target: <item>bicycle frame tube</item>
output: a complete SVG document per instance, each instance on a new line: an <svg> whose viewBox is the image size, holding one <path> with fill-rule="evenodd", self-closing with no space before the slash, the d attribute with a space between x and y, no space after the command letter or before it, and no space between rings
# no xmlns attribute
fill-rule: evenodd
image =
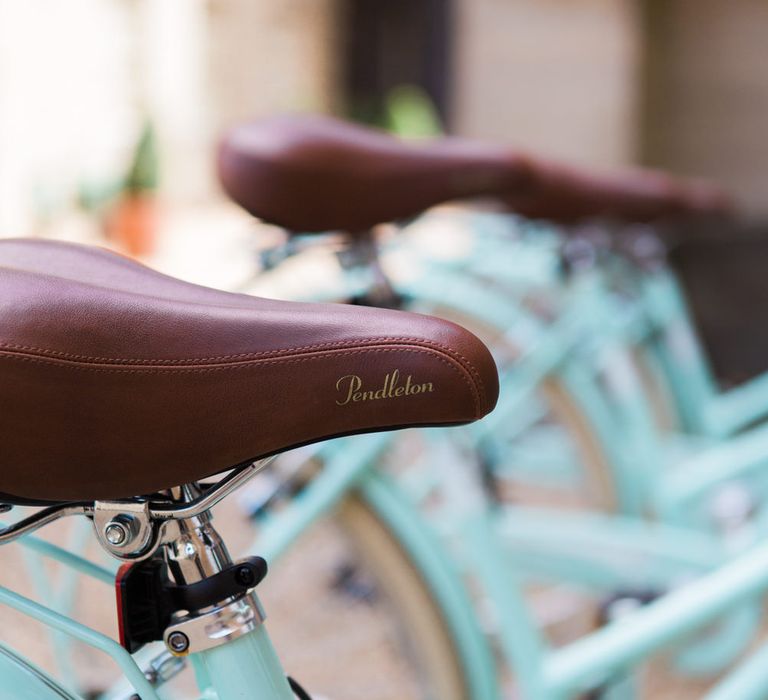
<svg viewBox="0 0 768 700"><path fill-rule="evenodd" d="M768 415L768 374L760 375L733 389L721 393L695 328L683 291L671 270L663 269L643 275L641 282L642 299L656 325L656 332L651 339L651 348L659 359L667 381L673 390L678 410L687 429L715 436L729 436Z"/></svg>
<svg viewBox="0 0 768 700"><path fill-rule="evenodd" d="M329 513L350 490L374 467L377 458L393 439L390 433L377 433L371 435L348 438L329 444L321 454L325 460L323 468L299 494L295 496L287 507L265 521L256 541L249 549L249 554L263 556L268 562L274 562L316 521Z"/></svg>
<svg viewBox="0 0 768 700"><path fill-rule="evenodd" d="M606 302L607 296L602 277L597 271L586 271L574 283L573 295L554 322L547 326L515 306L515 301L496 291L472 291L472 283L455 281L449 274L441 274L439 286L434 282L410 285L408 291L416 303L448 306L476 317L479 308L483 322L494 324L503 333L507 322L512 324L508 336L514 346L522 338L522 354L510 367L502 369L500 402L493 414L477 426L478 436L489 436L501 429L508 438L537 388L548 377L557 378L568 390L597 437L602 451L612 466L617 508L624 513L640 514L645 511L662 458L650 407L640 380L631 365L630 344L643 333L645 322L635 314L620 316L614 305ZM599 385L596 364L600 359L610 391Z"/></svg>
<svg viewBox="0 0 768 700"><path fill-rule="evenodd" d="M726 613L738 603L750 601L768 589L768 542L755 547L720 569L666 596L645 608L551 654L547 661L545 671L547 694L542 696L542 700L562 700L594 687L596 683L637 662ZM728 700L741 700L741 696L731 695Z"/></svg>
<svg viewBox="0 0 768 700"><path fill-rule="evenodd" d="M160 700L155 691L129 653L114 640L92 629L4 587L0 587L0 604L4 604L54 629L70 636L110 656L117 663L128 680L143 700Z"/></svg>
<svg viewBox="0 0 768 700"><path fill-rule="evenodd" d="M190 655L191 660L200 689L215 693L216 700L244 700L248 698L257 698L261 700L295 700L280 661L263 624L255 630L246 635L221 646Z"/></svg>
<svg viewBox="0 0 768 700"><path fill-rule="evenodd" d="M659 513L670 521L685 522L687 510L700 499L713 491L714 487L732 480L756 476L768 466L768 427L761 426L714 446L699 454L695 454L675 470L663 474L656 485L655 505Z"/></svg>
<svg viewBox="0 0 768 700"><path fill-rule="evenodd" d="M682 426L689 431L726 435L731 432L730 426L715 426L707 424L707 412L717 394L716 384L696 333L682 291L670 270L664 268L649 273L637 272L640 276L639 287L640 298L655 329L646 342L648 350L657 359L657 364L664 374L663 380L669 385ZM735 423L739 423L739 418L735 417Z"/></svg>
<svg viewBox="0 0 768 700"><path fill-rule="evenodd" d="M707 362L693 329L682 292L670 271L640 272L640 308L646 318L612 319L617 313L607 302L611 294L599 269L580 272L572 295L557 321L548 328L542 328L529 353L540 370L526 367L527 355L517 362L511 374L530 383L525 390L531 392L543 376L541 362L554 351L571 352L571 358L543 370L564 377L571 373L570 392L589 421L612 467L620 512L637 514L648 513L648 506L676 522L681 522L687 506L727 480L752 474L764 464L761 431L753 430L733 443L697 453L690 465L669 474L659 468L666 460L641 378L632 378L630 350L639 343L656 365L663 366L678 400L686 404L688 426L713 437L726 436L768 411L768 374L732 391L718 394ZM559 333L569 315L582 320L591 316L602 320L594 328L594 352L608 359L608 376L616 377L608 396L624 430L619 433L606 413L601 389L596 391L584 361L572 360L573 339ZM509 380L504 382L505 395L495 413L479 428L487 432L502 422L508 429L509 415L519 411L519 401L510 401ZM617 361L624 365L619 372L610 369Z"/></svg>
<svg viewBox="0 0 768 700"><path fill-rule="evenodd" d="M629 520L616 532L617 522L606 516L592 518L602 522L582 523L588 530L579 535L572 532L581 517L573 515L570 522L559 528L545 512L526 514L524 510L518 514L517 534L506 527L508 534L523 540L522 549L505 537L505 551L499 548L499 526L490 521L486 513L468 514L462 525L465 549L481 586L490 596L498 615L503 649L511 665L518 673L525 696L545 700L566 700L598 687L627 668L723 615L747 608L768 588L768 544L760 545L681 589L663 597L654 604L558 650L551 650L537 632L524 606L518 577L508 568L512 560L521 570L538 557L546 559L547 529L573 534L573 539L560 544L576 559L581 555L582 567L601 547L620 551L624 548L652 551L660 548L658 555L671 558L667 575L673 578L687 567L704 568L719 564L716 543L692 532L681 531L676 536L678 546L685 542L693 548L667 546L659 536L659 526L647 526L642 534L639 523ZM740 668L732 680L726 679L717 700L745 700L765 696L755 694L759 687L764 695L765 685L757 686L768 675L759 662L765 654ZM531 560L518 557L527 547L532 550ZM569 579L559 570L555 576L558 580ZM556 544L557 533L553 532L549 544ZM727 689L738 689L738 693L726 694ZM686 562L680 555L687 551L689 557ZM613 583L620 586L622 582L618 577ZM555 553L554 560L559 561L561 554Z"/></svg>
<svg viewBox="0 0 768 700"><path fill-rule="evenodd" d="M768 645L764 644L739 665L711 690L704 696L703 700L764 700L768 687Z"/></svg>

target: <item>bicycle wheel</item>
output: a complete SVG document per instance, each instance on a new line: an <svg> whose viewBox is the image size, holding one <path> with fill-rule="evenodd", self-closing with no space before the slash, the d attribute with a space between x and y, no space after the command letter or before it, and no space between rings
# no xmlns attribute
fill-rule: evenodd
<svg viewBox="0 0 768 700"><path fill-rule="evenodd" d="M614 475L605 451L590 419L567 383L558 377L552 377L543 382L540 390L549 408L550 413L556 422L563 426L573 447L582 476L579 497L579 505L601 511L612 512L617 509L618 500Z"/></svg>
<svg viewBox="0 0 768 700"><path fill-rule="evenodd" d="M419 516L409 511L402 522L408 521L407 533L394 531L392 521L359 490L348 492L328 516L305 529L273 566L261 592L269 617L270 632L286 669L313 695L341 700L364 697L368 700L457 700L495 698L495 691L478 688L476 660L474 681L467 660L467 636L473 621L450 619L457 609L471 616L469 598L461 605L447 603L445 595L441 597L435 587L452 586L454 596L463 584L457 579L450 583L451 571L425 568L423 557L414 554L414 541L406 542L407 537L419 539L415 546L429 549L431 558L437 555L434 539L412 522ZM484 661L479 663L485 676L494 672L489 651ZM494 680L484 677L479 684L494 688ZM470 642L475 647L482 646L483 639Z"/></svg>
<svg viewBox="0 0 768 700"><path fill-rule="evenodd" d="M525 395L505 408L502 387L502 401L485 423L493 428L486 431L490 439L485 441L486 453L491 462L491 473L501 495L517 502L534 505L547 505L612 512L620 509L622 475L616 473L617 467L611 459L605 441L607 405L598 379L590 368L569 361L533 381L517 374L516 363L523 353L496 327L450 308L438 307L429 312L458 323L470 329L494 348L504 377L507 364L512 393L517 392L517 385L531 385Z"/></svg>
<svg viewBox="0 0 768 700"><path fill-rule="evenodd" d="M416 656L412 656L423 695L437 698L456 699L469 697L469 683L465 677L460 657L440 606L436 603L429 587L403 547L364 500L354 496L345 500L338 512L338 521L355 545L355 550L368 571L375 576L376 582L397 614L391 616L391 623L401 625L407 620L407 629L401 629L399 633Z"/></svg>

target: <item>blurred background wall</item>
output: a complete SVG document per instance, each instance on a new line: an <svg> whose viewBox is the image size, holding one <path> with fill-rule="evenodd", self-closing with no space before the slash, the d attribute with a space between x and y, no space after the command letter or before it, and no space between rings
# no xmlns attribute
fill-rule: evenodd
<svg viewBox="0 0 768 700"><path fill-rule="evenodd" d="M170 203L202 202L217 195L209 165L216 136L228 123L254 116L295 110L331 112L382 124L388 93L400 84L419 85L432 99L446 129L465 136L495 139L574 161L609 166L631 163L661 165L674 171L715 177L731 187L753 214L768 211L768 145L761 130L768 117L768 83L763 70L768 30L768 6L761 0L403 0L66 0L0 0L0 235L35 234L93 225L94 217L124 185L144 129L151 124L161 198Z"/></svg>
<svg viewBox="0 0 768 700"><path fill-rule="evenodd" d="M582 162L615 166L633 160L636 148L641 37L635 3L628 0L456 0L457 41L454 108L456 129L471 136L508 140L537 151Z"/></svg>
<svg viewBox="0 0 768 700"><path fill-rule="evenodd" d="M768 119L768 4L760 0L731 0L725 3L714 0L647 0L640 4L643 10L642 27L645 45L644 80L640 86L643 102L639 159L649 164L717 178L731 187L752 212L768 214L768 140L763 136Z"/></svg>

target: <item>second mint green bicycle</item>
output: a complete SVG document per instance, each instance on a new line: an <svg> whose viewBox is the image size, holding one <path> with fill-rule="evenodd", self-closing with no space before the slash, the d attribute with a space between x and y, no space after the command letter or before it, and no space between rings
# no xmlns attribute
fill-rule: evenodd
<svg viewBox="0 0 768 700"><path fill-rule="evenodd" d="M234 158L240 147L247 153L241 162L233 161L229 175L232 179L230 187L236 198L242 201L255 213L265 213L266 217L289 222L289 216L300 217L300 213L293 214L286 209L281 210L290 200L291 193L298 199L303 192L302 185L304 176L321 171L326 175L316 178L317 182L323 182L324 193L328 195L338 183L334 178L344 182L352 182L349 189L360 192L369 198L374 189L369 181L364 183L372 190L366 193L362 177L360 183L344 180L344 176L337 174L345 172L343 164L338 167L334 164L319 165L311 163L318 153L334 152L334 148L339 148L342 155L347 148L351 152L369 150L368 157L372 159L380 157L380 151L386 155L388 150L394 151L395 155L387 158L394 172L399 166L407 176L409 172L408 159L412 157L417 160L421 158L429 161L429 148L426 156L417 149L410 155L406 148L400 151L383 137L371 137L367 140L365 133L352 131L346 134L341 125L335 125L325 129L322 125L318 133L311 123L304 133L292 131L292 125L290 121L270 131L269 125L265 127L260 139L253 139L254 151L248 151L251 146L247 129L228 144L233 153L224 156ZM642 529L636 524L615 520L610 522L580 518L575 519L563 517L565 523L566 519L568 533L574 534L573 538L560 536L561 546L558 554L561 568L568 553L573 553L575 547L587 548L591 554L593 545L600 540L600 531L605 532L608 527L615 536L613 540L615 545L614 556L623 550L631 558L631 551L644 552L646 557L653 551L664 549L662 541L654 545L653 540L658 539L659 531L651 529L643 543ZM698 552L702 557L699 562L709 561L703 566L714 566L722 560L723 554L714 542L708 542L707 537L699 537L693 533L676 533L670 529L664 533L672 538L674 543L667 548L667 556L672 559L685 560L690 556L689 565L695 560ZM509 517L504 518L507 538L511 534L514 540L516 528L521 538L516 542L524 545L526 536L540 548L545 545L546 537L539 537L544 523L551 522L556 526L548 529L554 541L558 539L557 527L555 522L559 516L542 513L538 523L539 534L534 528L537 521L528 513L518 511L517 515L514 508ZM509 599L516 597L512 592L513 587L508 583L497 586L494 598L501 607L509 610ZM378 296L372 295L365 299L368 303L381 303L382 299L396 300L379 275ZM447 287L443 289L444 301L453 300L457 289L467 289L468 298L474 298L479 296L471 293L471 288L461 285L458 280L453 279L454 288ZM327 202L316 204L328 210L320 210L318 221L323 220L323 216L330 218L338 211L346 212L344 207L334 209L329 202L335 202L339 197L329 197ZM607 577L605 567L595 569L582 562L579 566L586 577ZM542 551L532 547L531 556L523 570L531 571L536 569L536 559L542 560ZM488 582L505 580L505 575L500 573L498 565L486 569ZM506 633L511 657L515 657L514 647L517 643L511 630L503 630L502 634ZM494 539L495 528L489 522L484 540ZM294 166L298 163L302 165L298 170L299 175L298 180L292 180L292 161ZM473 550L490 552L487 546L482 546L482 540L477 540ZM483 570L482 562L472 560L474 567L468 567L473 571ZM372 204L376 211L385 207L385 201ZM526 668L527 664L516 659L515 668ZM325 147L312 150L318 139L321 144L325 141ZM365 210L365 205L356 202L354 208ZM497 556L485 556L485 562L500 558ZM514 615L503 618L511 625ZM258 185L251 189L247 186L254 183L254 176ZM462 493L470 493L472 488L463 488ZM302 153L309 159L305 164L302 160ZM594 548L594 553L599 555L601 547ZM415 298L423 300L427 297L417 294ZM454 506L461 512L460 504L454 502ZM509 591L505 596L500 593L505 588ZM381 166L384 173L388 173L387 166ZM680 548L676 555L671 553L679 546ZM281 134L280 128L285 130L288 136ZM553 561L544 554L543 559L547 561ZM287 138L287 147L280 139ZM733 601L738 601L741 594L737 594ZM437 183L444 182L437 177ZM419 195L414 193L414 198L418 199ZM510 609L516 609L517 602ZM539 561L539 571L543 570ZM249 172L248 168L253 168L253 172ZM445 168L449 173L451 168ZM471 301L466 303L471 307ZM448 508L448 513L454 512ZM483 310L477 309L475 313ZM439 162L439 157L434 157ZM343 163L343 158L338 159Z"/></svg>

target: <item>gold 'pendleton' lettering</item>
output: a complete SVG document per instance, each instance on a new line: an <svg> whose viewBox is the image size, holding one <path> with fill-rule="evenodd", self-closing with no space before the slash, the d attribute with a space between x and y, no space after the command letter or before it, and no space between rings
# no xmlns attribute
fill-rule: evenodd
<svg viewBox="0 0 768 700"><path fill-rule="evenodd" d="M336 383L336 389L342 396L344 400L336 400L336 404L340 406L363 401L387 399L433 392L433 382L415 383L411 375L407 376L404 384L399 384L400 374L399 370L395 369L394 371L385 375L383 386L375 390L364 390L361 376L350 374L339 378Z"/></svg>

